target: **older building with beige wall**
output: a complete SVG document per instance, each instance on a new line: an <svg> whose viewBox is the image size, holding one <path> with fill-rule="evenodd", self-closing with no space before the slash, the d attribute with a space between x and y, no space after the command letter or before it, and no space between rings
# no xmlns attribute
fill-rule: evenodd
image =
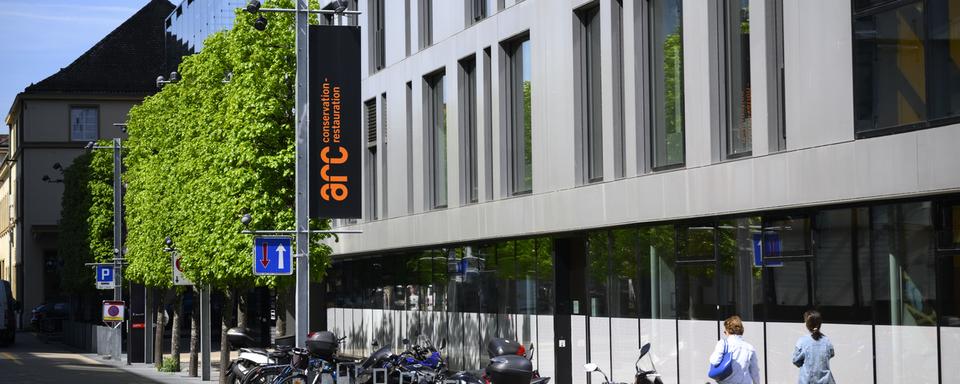
<svg viewBox="0 0 960 384"><path fill-rule="evenodd" d="M165 0L152 0L141 9L68 66L49 77L29 86L17 96L4 120L10 131L9 154L0 168L0 246L0 261L5 268L0 277L13 283L14 296L23 303L25 312L46 301L68 301L65 293L59 290L61 263L57 253L57 238L63 188L61 169L68 167L84 150L87 142L125 136L120 124L126 123L129 109L156 91L155 77L168 71L164 59L163 22L174 6Z"/></svg>

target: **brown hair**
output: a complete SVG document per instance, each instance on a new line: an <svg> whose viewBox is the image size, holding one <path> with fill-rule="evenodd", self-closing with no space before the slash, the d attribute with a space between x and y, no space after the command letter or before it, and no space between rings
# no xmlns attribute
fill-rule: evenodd
<svg viewBox="0 0 960 384"><path fill-rule="evenodd" d="M724 326L727 333L731 335L743 335L744 331L742 320L738 315L734 315L727 318L724 322Z"/></svg>
<svg viewBox="0 0 960 384"><path fill-rule="evenodd" d="M805 325L814 340L819 340L823 335L820 329L822 325L822 315L816 310L812 309L805 312L803 316Z"/></svg>

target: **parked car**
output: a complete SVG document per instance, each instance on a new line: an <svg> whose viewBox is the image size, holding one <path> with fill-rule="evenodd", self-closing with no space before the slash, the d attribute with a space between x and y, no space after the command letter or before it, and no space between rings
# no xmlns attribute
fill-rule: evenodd
<svg viewBox="0 0 960 384"><path fill-rule="evenodd" d="M16 323L16 316L14 312L20 310L20 303L13 298L10 282L4 280L0 280L0 344L7 345L14 343L15 339Z"/></svg>
<svg viewBox="0 0 960 384"><path fill-rule="evenodd" d="M31 312L31 325L35 331L43 333L49 333L62 331L63 320L67 319L69 312L69 303L45 303L37 306Z"/></svg>

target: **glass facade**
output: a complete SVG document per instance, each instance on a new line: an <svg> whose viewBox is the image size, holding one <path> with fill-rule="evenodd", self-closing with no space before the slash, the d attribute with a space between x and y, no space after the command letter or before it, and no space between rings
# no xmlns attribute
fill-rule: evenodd
<svg viewBox="0 0 960 384"><path fill-rule="evenodd" d="M651 156L653 170L680 166L685 162L684 143L682 35L682 8L680 0L667 0L663 1L649 2L650 6L648 23L651 41L649 49L651 85L650 89L651 113Z"/></svg>
<svg viewBox="0 0 960 384"><path fill-rule="evenodd" d="M169 66L175 68L180 62L183 56L199 52L203 47L203 41L211 34L232 28L236 9L246 7L247 0L183 0L167 18L165 22L165 49Z"/></svg>
<svg viewBox="0 0 960 384"><path fill-rule="evenodd" d="M878 332L893 332L893 338L938 327L960 327L960 213L960 205L955 198L942 200L885 202L867 206L833 207L710 218L655 225L637 225L562 235L486 242L335 262L328 283L328 307L443 312L450 316L487 318L488 334L523 335L525 331L515 328L524 316L541 315L540 325L558 315L556 287L563 284L574 304L570 314L588 318L638 319L642 322L669 320L683 324L688 321L718 321L736 313L748 322L765 322L778 330L785 324L798 324L804 310L818 308L831 329L853 326L877 327ZM930 350L901 350L899 360L928 359ZM872 352L872 338L855 341ZM875 351L878 360L887 358L886 352ZM684 344L685 335L669 343ZM587 337L612 337L600 332ZM890 368L878 366L878 375ZM623 327L621 320L608 323ZM781 337L767 333L766 339ZM668 351L672 346L658 345Z"/></svg>

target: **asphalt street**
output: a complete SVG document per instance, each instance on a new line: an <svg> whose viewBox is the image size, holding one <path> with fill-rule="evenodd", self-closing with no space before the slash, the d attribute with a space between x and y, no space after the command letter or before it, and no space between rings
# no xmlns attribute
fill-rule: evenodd
<svg viewBox="0 0 960 384"><path fill-rule="evenodd" d="M16 343L12 346L0 347L0 383L11 384L18 383L38 383L105 384L110 383L155 384L160 382L145 378L110 365L99 362L92 358L71 350L59 343L45 343L39 340L31 333L22 332L17 334Z"/></svg>

